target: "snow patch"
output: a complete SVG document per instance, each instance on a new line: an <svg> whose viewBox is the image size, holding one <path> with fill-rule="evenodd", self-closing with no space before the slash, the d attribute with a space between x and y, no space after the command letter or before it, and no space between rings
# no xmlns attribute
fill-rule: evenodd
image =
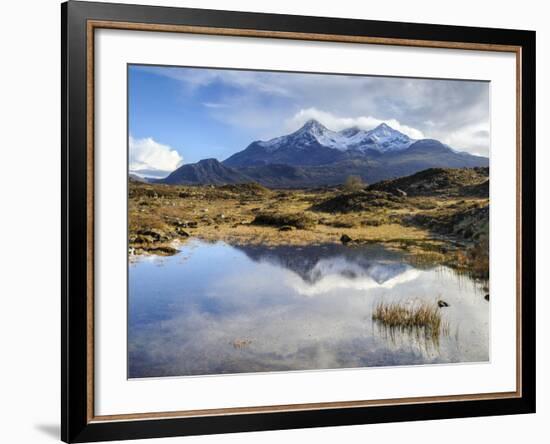
<svg viewBox="0 0 550 444"><path fill-rule="evenodd" d="M362 130L356 127L351 127L337 132L329 130L314 119L308 121L298 130L288 135L275 138L268 141L259 141L258 144L269 152L273 152L284 146L292 146L297 149L309 146L315 142L322 146L341 151L355 150L362 151L369 149L377 150L381 152L392 151L399 151L408 148L415 140L383 123L377 127L371 130Z"/></svg>

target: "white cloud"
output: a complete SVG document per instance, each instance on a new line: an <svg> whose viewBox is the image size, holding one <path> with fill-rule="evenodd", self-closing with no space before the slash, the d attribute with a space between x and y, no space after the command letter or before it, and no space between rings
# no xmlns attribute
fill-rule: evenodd
<svg viewBox="0 0 550 444"><path fill-rule="evenodd" d="M183 164L183 159L178 152L171 147L157 142L151 137L140 139L136 139L130 136L129 141L129 168L131 172L144 175L156 176L171 172Z"/></svg>
<svg viewBox="0 0 550 444"><path fill-rule="evenodd" d="M273 74L268 72L215 69L192 69L173 67L166 68L150 67L146 67L144 70L182 82L188 88L195 89L211 85L215 83L222 83L233 87L256 91L263 93L284 96L290 95L283 82L279 82L273 81Z"/></svg>
<svg viewBox="0 0 550 444"><path fill-rule="evenodd" d="M467 125L452 132L443 138L443 142L460 151L465 151L477 155L488 156L489 154L488 150L490 145L490 128L488 123L483 122L477 124Z"/></svg>
<svg viewBox="0 0 550 444"><path fill-rule="evenodd" d="M315 119L331 130L336 131L355 126L365 130L373 129L382 123L384 123L414 139L424 139L424 134L419 130L402 124L395 119L379 119L371 116L343 117L337 116L329 112L324 111L311 107L312 108L302 109L286 122L289 130L296 130L310 119Z"/></svg>
<svg viewBox="0 0 550 444"><path fill-rule="evenodd" d="M383 122L414 138L434 138L459 150L487 156L489 151L489 86L488 82L455 80L448 80L290 73L212 69L141 67L139 69L178 80L182 87L182 93L197 97L210 117L246 132L250 139L266 140L296 129L309 118L315 118L332 130L337 130L351 126L371 129ZM207 88L214 85L217 92L214 97Z"/></svg>
<svg viewBox="0 0 550 444"><path fill-rule="evenodd" d="M225 103L207 102L203 102L203 106L207 107L208 108L212 108L216 109L221 108L228 108L229 106L229 105Z"/></svg>

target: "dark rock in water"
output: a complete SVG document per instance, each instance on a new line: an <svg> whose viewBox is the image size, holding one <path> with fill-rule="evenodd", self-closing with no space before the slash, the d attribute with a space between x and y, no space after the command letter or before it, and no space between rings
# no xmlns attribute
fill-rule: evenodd
<svg viewBox="0 0 550 444"><path fill-rule="evenodd" d="M441 308L445 307L449 307L449 304L446 302L442 300L440 300L436 303L439 305L437 306Z"/></svg>
<svg viewBox="0 0 550 444"><path fill-rule="evenodd" d="M291 231L295 228L292 226L288 225L284 225L279 228L279 231Z"/></svg>
<svg viewBox="0 0 550 444"><path fill-rule="evenodd" d="M488 301L490 300L490 295L488 294L487 293L484 297L485 300Z"/></svg>
<svg viewBox="0 0 550 444"><path fill-rule="evenodd" d="M346 234L343 234L340 239L340 241L344 244L346 244L352 241L353 239Z"/></svg>

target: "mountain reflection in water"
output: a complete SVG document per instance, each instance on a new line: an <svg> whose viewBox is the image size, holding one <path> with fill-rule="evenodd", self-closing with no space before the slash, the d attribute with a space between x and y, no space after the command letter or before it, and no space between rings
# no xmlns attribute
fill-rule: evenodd
<svg viewBox="0 0 550 444"><path fill-rule="evenodd" d="M418 268L408 263L404 253L386 250L380 245L349 247L335 244L303 247L289 246L230 246L224 243L209 244L192 240L183 246L179 254L169 257L137 257L129 266L129 374L130 378L363 367L487 361L489 357L489 303L484 300L481 285L444 267ZM389 330L372 321L372 309L376 303L424 300L434 303L442 298L451 305L441 310L449 327L447 334L428 338L419 331Z"/></svg>

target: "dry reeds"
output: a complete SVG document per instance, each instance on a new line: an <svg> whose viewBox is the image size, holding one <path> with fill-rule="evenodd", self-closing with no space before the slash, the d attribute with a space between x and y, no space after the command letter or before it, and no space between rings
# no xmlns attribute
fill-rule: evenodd
<svg viewBox="0 0 550 444"><path fill-rule="evenodd" d="M380 302L373 308L372 319L391 329L406 329L410 330L417 329L423 329L428 336L438 336L441 334L448 334L449 330L449 324L443 320L439 307L436 304L421 301L410 303L398 302L388 303Z"/></svg>

